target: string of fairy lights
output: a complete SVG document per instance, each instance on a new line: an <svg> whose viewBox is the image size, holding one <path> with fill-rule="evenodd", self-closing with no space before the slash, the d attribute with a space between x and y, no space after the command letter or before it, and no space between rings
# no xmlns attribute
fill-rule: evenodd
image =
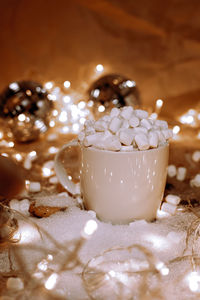
<svg viewBox="0 0 200 300"><path fill-rule="evenodd" d="M116 299L130 299L130 295L134 294L136 289L140 300L148 292L152 298L159 296L161 297L161 291L160 284L162 277L168 276L170 271L168 265L158 259L147 249L138 245L132 245L128 247L109 249L98 256L94 258L85 265L80 261L79 254L80 250L87 241L98 229L98 224L94 219L90 219L85 225L80 234L80 239L73 241L65 245L57 242L51 237L57 249L63 253L63 263L58 266L57 271L52 270L52 264L56 262L57 251L49 253L48 249L43 249L44 253L44 258L38 262L32 275L29 276L29 281L26 280L27 273L16 273L14 277L11 276L7 281L7 289L4 294L8 296L18 297L19 300L22 295L28 299L33 292L46 292L50 300L53 296L49 292L56 288L57 283L63 270L73 270L77 265L81 266L83 271L80 275L83 281L85 289L91 299L95 299L95 293L97 290L102 293L105 285L109 287L108 290L116 293ZM82 95L73 90L70 81L66 80L63 84L63 88L56 86L54 82L49 81L44 84L44 88L48 91L48 98L54 103L54 107L49 125L52 131L46 134L47 141L54 141L59 138L59 134L65 134L69 133L78 134L83 127L86 120L94 117L91 112L91 108L95 103L91 100L85 102ZM40 240L42 236L47 234L26 217L20 216L11 210L7 213L12 220L15 216L19 221L19 225L10 237L9 246L15 252L13 242L20 246L26 245ZM0 130L0 147L3 149L1 155L7 157L11 157L18 162L22 163L25 170L31 170L32 166L39 155L34 149L27 153L15 150L15 142L10 135ZM191 108L184 114L178 117L178 124L173 126L174 140L180 140L180 133L182 129L181 124L197 128L200 123L200 113L196 110ZM184 277L190 291L196 295L200 295L200 273L198 270L195 255L189 256L191 263L191 268ZM107 256L116 251L120 252L127 251L131 254L134 249L138 249L143 254L145 258L140 261L131 257L120 262L117 261L107 262ZM48 178L51 184L58 184L54 169L53 159L42 164L41 169L41 177ZM155 103L154 111L151 111L151 118L157 119L165 102L161 99L157 99ZM28 192L39 192L41 189L41 182L31 182L26 179L26 187ZM149 274L156 274L157 278L157 288L151 290L149 286ZM105 69L102 64L98 64L93 72L97 75L102 75ZM50 145L46 151L53 155L57 153L58 147ZM163 241L158 237L154 236L149 238L161 247ZM195 234L198 238L198 233L200 221L198 215L195 225ZM106 110L105 105L99 104L98 108L98 112L103 114ZM135 286L135 275L140 275L140 282ZM22 121L24 117L21 113L18 117ZM73 251L69 251L69 244L73 246ZM200 139L200 130L195 138ZM8 226L9 222L6 222L3 227ZM25 288L28 293L24 294ZM2 205L1 209L6 209Z"/></svg>

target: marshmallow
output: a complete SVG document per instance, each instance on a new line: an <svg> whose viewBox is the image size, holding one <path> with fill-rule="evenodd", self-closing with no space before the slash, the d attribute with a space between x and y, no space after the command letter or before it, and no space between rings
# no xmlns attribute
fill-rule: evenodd
<svg viewBox="0 0 200 300"><path fill-rule="evenodd" d="M155 131L158 136L159 144L161 144L161 145L165 143L166 141L165 137L164 136L160 130L157 130Z"/></svg>
<svg viewBox="0 0 200 300"><path fill-rule="evenodd" d="M121 143L127 146L131 145L133 141L135 135L134 130L135 129L122 129L119 134L119 139Z"/></svg>
<svg viewBox="0 0 200 300"><path fill-rule="evenodd" d="M99 121L96 121L94 125L94 129L97 131L101 131L99 132L104 131L107 129L107 123L106 122L102 120L97 120Z"/></svg>
<svg viewBox="0 0 200 300"><path fill-rule="evenodd" d="M123 108L120 115L121 115L121 117L127 120L129 120L133 112L133 108L130 106L127 106L123 107Z"/></svg>
<svg viewBox="0 0 200 300"><path fill-rule="evenodd" d="M8 290L17 291L23 290L24 288L24 284L22 280L22 279L15 277L17 278L13 277L9 277L11 278L8 278L6 285Z"/></svg>
<svg viewBox="0 0 200 300"><path fill-rule="evenodd" d="M130 119L129 120L129 125L134 128L135 126L136 128L139 124L139 118L133 115L132 115Z"/></svg>
<svg viewBox="0 0 200 300"><path fill-rule="evenodd" d="M40 182L30 182L28 186L29 193L30 192L31 192L35 193L41 191L41 186Z"/></svg>
<svg viewBox="0 0 200 300"><path fill-rule="evenodd" d="M98 139L102 137L103 133L97 133L90 135L86 136L84 140L83 139L84 146L89 147L87 146L92 146L94 143L98 141Z"/></svg>
<svg viewBox="0 0 200 300"><path fill-rule="evenodd" d="M187 171L185 167L179 167L177 170L177 172L176 179L180 181L181 181L185 180L186 174Z"/></svg>
<svg viewBox="0 0 200 300"><path fill-rule="evenodd" d="M146 128L142 127L138 127L134 128L135 135L136 134L148 134L148 130Z"/></svg>
<svg viewBox="0 0 200 300"><path fill-rule="evenodd" d="M166 121L162 120L156 120L155 123L156 126L162 129L168 129L168 123Z"/></svg>
<svg viewBox="0 0 200 300"><path fill-rule="evenodd" d="M143 110L138 109L134 111L136 115L139 119L144 119L148 118L148 112Z"/></svg>
<svg viewBox="0 0 200 300"><path fill-rule="evenodd" d="M121 144L119 140L116 136L112 136L108 138L105 141L105 149L109 150L118 151L121 149Z"/></svg>
<svg viewBox="0 0 200 300"><path fill-rule="evenodd" d="M111 118L118 117L120 113L120 110L117 108L113 108L110 113L110 116Z"/></svg>
<svg viewBox="0 0 200 300"><path fill-rule="evenodd" d="M193 187L200 187L200 174L198 174L191 180L190 181L190 186Z"/></svg>
<svg viewBox="0 0 200 300"><path fill-rule="evenodd" d="M111 120L111 116L107 115L104 116L100 119L106 122L110 122Z"/></svg>
<svg viewBox="0 0 200 300"><path fill-rule="evenodd" d="M158 136L155 132L151 131L149 133L149 146L153 148L156 148L158 145Z"/></svg>
<svg viewBox="0 0 200 300"><path fill-rule="evenodd" d="M127 152L135 150L136 150L138 149L134 149L132 145L128 146L121 146L121 151L123 152Z"/></svg>
<svg viewBox="0 0 200 300"><path fill-rule="evenodd" d="M145 150L149 149L149 144L147 136L144 134L137 134L135 137L135 141L137 145L140 150Z"/></svg>
<svg viewBox="0 0 200 300"><path fill-rule="evenodd" d="M177 170L176 171L176 166L174 165L169 165L168 168L168 175L169 177L173 177L176 176Z"/></svg>
<svg viewBox="0 0 200 300"><path fill-rule="evenodd" d="M180 203L181 199L179 196L170 194L168 195L167 195L165 199L167 203L169 203L173 205L178 205Z"/></svg>
<svg viewBox="0 0 200 300"><path fill-rule="evenodd" d="M170 203L168 203L164 202L161 207L161 211L163 211L170 214L171 215L175 215L177 208L176 206Z"/></svg>
<svg viewBox="0 0 200 300"><path fill-rule="evenodd" d="M125 151L146 150L150 148L156 148L161 145L164 145L167 141L172 135L172 132L168 128L167 122L160 120L148 119L148 112L140 109L134 110L133 107L126 106L120 109L116 108L111 109L110 115L106 115L101 118L96 122L92 120L86 121L84 125L84 129L78 136L79 141L86 147L93 146L100 149L110 150L117 151ZM126 147L131 147L129 148L123 148Z"/></svg>
<svg viewBox="0 0 200 300"><path fill-rule="evenodd" d="M126 129L130 128L129 127L129 123L128 120L123 120L122 123L121 128Z"/></svg>
<svg viewBox="0 0 200 300"><path fill-rule="evenodd" d="M10 208L14 210L19 211L20 210L19 207L19 201L15 199L12 199L9 203Z"/></svg>
<svg viewBox="0 0 200 300"><path fill-rule="evenodd" d="M29 216L29 209L30 203L28 199L24 199L20 201L19 202L19 211L23 214Z"/></svg>
<svg viewBox="0 0 200 300"><path fill-rule="evenodd" d="M86 128L85 129L85 134L86 136L90 135L95 134L96 131L95 131L94 127L88 127Z"/></svg>
<svg viewBox="0 0 200 300"><path fill-rule="evenodd" d="M145 127L148 131L149 130L152 128L152 125L149 120L145 119L142 119L141 122L141 126Z"/></svg>
<svg viewBox="0 0 200 300"><path fill-rule="evenodd" d="M162 132L163 135L166 140L168 140L168 139L173 137L173 133L172 130L168 129L163 129Z"/></svg>
<svg viewBox="0 0 200 300"><path fill-rule="evenodd" d="M114 117L110 123L109 128L113 133L116 133L119 129L121 125L122 122L119 118L115 117Z"/></svg>
<svg viewBox="0 0 200 300"><path fill-rule="evenodd" d="M57 176L54 176L49 178L49 182L52 184L57 184L58 183L58 179Z"/></svg>
<svg viewBox="0 0 200 300"><path fill-rule="evenodd" d="M200 151L195 151L192 155L192 160L195 162L199 162L200 160Z"/></svg>
<svg viewBox="0 0 200 300"><path fill-rule="evenodd" d="M95 120L86 120L84 124L85 129L86 128L89 127L93 127L95 122L93 121Z"/></svg>
<svg viewBox="0 0 200 300"><path fill-rule="evenodd" d="M82 142L84 140L85 136L85 132L83 131L81 131L78 135L79 142L80 140Z"/></svg>

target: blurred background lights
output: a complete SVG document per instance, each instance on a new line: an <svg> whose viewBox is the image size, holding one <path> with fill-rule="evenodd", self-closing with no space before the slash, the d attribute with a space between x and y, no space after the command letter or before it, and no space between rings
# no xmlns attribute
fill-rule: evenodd
<svg viewBox="0 0 200 300"><path fill-rule="evenodd" d="M101 105L98 107L98 111L100 112L104 112L105 110L105 106Z"/></svg>
<svg viewBox="0 0 200 300"><path fill-rule="evenodd" d="M66 111L62 111L59 116L59 121L62 122L66 122L68 118L67 116L67 112Z"/></svg>
<svg viewBox="0 0 200 300"><path fill-rule="evenodd" d="M65 88L69 88L71 85L70 81L66 80L68 81L64 81L64 86Z"/></svg>
<svg viewBox="0 0 200 300"><path fill-rule="evenodd" d="M49 82L51 81L47 82L44 84L45 89L49 90L53 88L53 82Z"/></svg>
<svg viewBox="0 0 200 300"><path fill-rule="evenodd" d="M66 103L66 104L71 102L71 97L67 95L66 94L63 98L63 102Z"/></svg>
<svg viewBox="0 0 200 300"><path fill-rule="evenodd" d="M173 131L173 135L174 133L175 135L179 133L180 131L180 127L177 125L175 125L172 130Z"/></svg>
<svg viewBox="0 0 200 300"><path fill-rule="evenodd" d="M156 106L159 108L161 108L163 105L163 100L162 99L158 99L156 102Z"/></svg>
<svg viewBox="0 0 200 300"><path fill-rule="evenodd" d="M98 64L96 67L96 72L99 73L103 72L104 68L102 64Z"/></svg>
<svg viewBox="0 0 200 300"><path fill-rule="evenodd" d="M16 92L20 89L20 88L17 82L14 82L10 84L9 87L10 89Z"/></svg>
<svg viewBox="0 0 200 300"><path fill-rule="evenodd" d="M130 88L136 86L136 82L132 80L127 80L126 82L126 86Z"/></svg>

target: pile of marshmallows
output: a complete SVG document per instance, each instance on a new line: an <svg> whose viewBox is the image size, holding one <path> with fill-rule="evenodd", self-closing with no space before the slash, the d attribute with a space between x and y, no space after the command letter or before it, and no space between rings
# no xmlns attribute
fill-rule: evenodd
<svg viewBox="0 0 200 300"><path fill-rule="evenodd" d="M135 110L130 106L126 106L120 109L116 108L112 109L109 115L105 115L97 121L90 120L86 121L83 129L78 136L79 141L86 147L92 146L96 148L114 151L122 151L145 150L152 148L156 148L165 144L168 139L172 137L172 131L168 129L168 125L166 121L152 119L148 116L148 112L140 109Z"/></svg>

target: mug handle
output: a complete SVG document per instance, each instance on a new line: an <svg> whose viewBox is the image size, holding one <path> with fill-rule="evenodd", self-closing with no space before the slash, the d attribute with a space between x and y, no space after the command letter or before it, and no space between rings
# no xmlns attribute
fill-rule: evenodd
<svg viewBox="0 0 200 300"><path fill-rule="evenodd" d="M70 142L62 147L57 153L55 157L54 164L54 168L59 181L66 190L70 192L73 196L80 195L80 183L74 184L68 177L68 175L65 169L64 165L61 160L60 157L65 150L69 147L71 147L78 146L79 144L77 139L75 139Z"/></svg>

